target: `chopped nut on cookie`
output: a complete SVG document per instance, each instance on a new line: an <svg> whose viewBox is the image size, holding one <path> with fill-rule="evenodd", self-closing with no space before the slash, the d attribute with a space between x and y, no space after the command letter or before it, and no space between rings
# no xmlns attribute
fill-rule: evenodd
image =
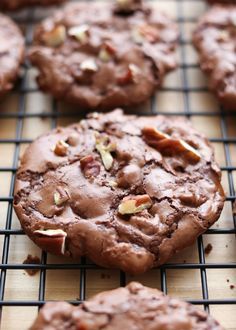
<svg viewBox="0 0 236 330"><path fill-rule="evenodd" d="M124 85L130 83L130 82L137 83L138 83L140 71L139 67L134 64L129 64L128 68L127 69L123 74L123 75L118 76L117 80L120 85Z"/></svg>
<svg viewBox="0 0 236 330"><path fill-rule="evenodd" d="M151 43L155 43L159 38L159 34L158 29L149 24L144 24L139 27L139 28L141 35L143 35L147 41L148 40Z"/></svg>
<svg viewBox="0 0 236 330"><path fill-rule="evenodd" d="M59 140L56 144L53 150L54 152L57 156L61 156L62 157L67 155L68 147L69 149L69 144L68 144L64 141L63 140Z"/></svg>
<svg viewBox="0 0 236 330"><path fill-rule="evenodd" d="M132 29L131 33L132 39L136 44L142 44L144 42L144 38L142 34L141 35L139 27L136 26L136 27Z"/></svg>
<svg viewBox="0 0 236 330"><path fill-rule="evenodd" d="M84 43L86 43L88 41L89 37L89 26L86 24L82 24L84 25L75 26L69 29L68 31L68 35L76 38L79 42Z"/></svg>
<svg viewBox="0 0 236 330"><path fill-rule="evenodd" d="M159 41L160 35L160 34L157 28L149 24L144 23L144 24L137 26L134 27L132 31L132 38L134 42L138 44L142 44L145 41L147 41L151 43L155 43L155 42Z"/></svg>
<svg viewBox="0 0 236 330"><path fill-rule="evenodd" d="M113 158L111 154L111 152L115 151L116 149L116 144L111 142L109 142L109 137L105 135L96 134L96 148L98 152L99 152L102 159L103 164L106 170L110 170L113 164Z"/></svg>
<svg viewBox="0 0 236 330"><path fill-rule="evenodd" d="M104 62L109 62L115 54L116 52L116 50L112 44L108 42L107 42L103 44L99 53L99 59Z"/></svg>
<svg viewBox="0 0 236 330"><path fill-rule="evenodd" d="M61 229L47 229L45 230L36 230L34 231L35 239L36 243L43 246L45 250L46 250L51 253L58 254L56 255L61 255L65 253L65 242L67 235L67 233Z"/></svg>
<svg viewBox="0 0 236 330"><path fill-rule="evenodd" d="M186 142L181 139L174 139L170 136L160 131L154 127L148 126L149 127L144 127L142 130L143 137L147 144L155 148L161 152L167 153L170 154L180 154L188 160L192 162L196 162L200 161L201 157L201 156L198 151L191 146Z"/></svg>
<svg viewBox="0 0 236 330"><path fill-rule="evenodd" d="M43 36L43 40L47 46L56 47L60 46L65 40L66 36L66 30L64 26L63 25L60 25L56 26L50 31L45 32Z"/></svg>
<svg viewBox="0 0 236 330"><path fill-rule="evenodd" d="M94 59L87 59L83 61L80 65L80 69L84 71L87 71L94 72L98 71L98 67Z"/></svg>
<svg viewBox="0 0 236 330"><path fill-rule="evenodd" d="M152 146L155 146L156 143L161 140L168 139L169 137L170 136L160 131L154 127L149 126L142 128L142 133L146 142Z"/></svg>
<svg viewBox="0 0 236 330"><path fill-rule="evenodd" d="M75 132L75 133L70 134L67 139L66 142L67 143L71 146L76 146L79 142L79 134Z"/></svg>
<svg viewBox="0 0 236 330"><path fill-rule="evenodd" d="M110 180L108 183L108 185L112 188L117 188L118 187L118 183L116 181Z"/></svg>
<svg viewBox="0 0 236 330"><path fill-rule="evenodd" d="M146 209L149 209L152 205L152 201L148 194L144 194L146 195L141 195L129 197L124 198L120 204L118 208L118 212L123 215L127 214L131 214L138 213Z"/></svg>
<svg viewBox="0 0 236 330"><path fill-rule="evenodd" d="M80 159L80 165L82 172L83 170L84 175L86 178L95 177L100 173L100 165L98 161L96 161L92 155L88 155Z"/></svg>
<svg viewBox="0 0 236 330"><path fill-rule="evenodd" d="M54 201L57 206L61 206L62 205L67 201L70 199L68 192L64 189L60 187L56 189L58 190L54 193Z"/></svg>

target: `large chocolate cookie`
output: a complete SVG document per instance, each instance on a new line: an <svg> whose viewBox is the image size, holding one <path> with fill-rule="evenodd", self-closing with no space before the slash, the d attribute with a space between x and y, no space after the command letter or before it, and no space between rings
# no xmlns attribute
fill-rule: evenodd
<svg viewBox="0 0 236 330"><path fill-rule="evenodd" d="M0 96L4 95L8 91L12 88L14 83L18 76L20 65L23 59L24 49L24 39L21 32L14 22L9 18L1 14L0 15Z"/></svg>
<svg viewBox="0 0 236 330"><path fill-rule="evenodd" d="M43 22L35 31L35 43L30 56L31 62L39 69L38 84L45 91L50 93L56 98L75 103L84 108L102 108L113 109L118 106L130 106L147 100L161 82L166 72L177 67L174 52L178 36L177 27L169 18L155 9L143 7L140 1L130 1L129 6L119 5L114 6L112 1L106 3L92 2L71 4Z"/></svg>
<svg viewBox="0 0 236 330"><path fill-rule="evenodd" d="M202 70L208 74L210 79L209 86L215 92L218 97L220 102L224 105L225 109L231 109L236 110L236 47L235 43L236 33L236 5L215 5L201 18L195 31L193 37L193 41L200 54L200 63Z"/></svg>
<svg viewBox="0 0 236 330"><path fill-rule="evenodd" d="M56 4L59 4L67 0L0 0L0 9L7 10L15 10L20 9L24 7L35 6L35 5L48 6Z"/></svg>
<svg viewBox="0 0 236 330"><path fill-rule="evenodd" d="M221 173L215 162L212 148L206 138L194 130L188 121L160 116L146 117L126 116L120 109L107 114L93 114L86 120L66 128L59 128L39 138L29 146L24 155L16 179L14 206L23 228L33 241L43 249L52 253L68 255L75 257L86 255L96 263L108 267L116 267L131 273L141 273L154 266L162 264L177 251L193 243L197 236L202 233L217 220L223 207L224 195L220 182Z"/></svg>
<svg viewBox="0 0 236 330"><path fill-rule="evenodd" d="M168 297L156 289L145 287L138 283L132 282L124 288L120 288L98 294L89 300L82 303L79 307L75 307L65 302L49 302L42 308L36 320L30 330L57 330L61 329L74 330L97 330L101 329L108 330L118 330L122 329L133 330L224 330L217 321L205 312L190 304L175 298Z"/></svg>

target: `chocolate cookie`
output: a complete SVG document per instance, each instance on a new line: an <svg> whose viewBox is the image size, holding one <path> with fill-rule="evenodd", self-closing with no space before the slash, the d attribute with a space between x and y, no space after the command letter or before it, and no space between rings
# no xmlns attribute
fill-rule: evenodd
<svg viewBox="0 0 236 330"><path fill-rule="evenodd" d="M200 54L200 63L202 70L208 74L210 79L209 86L215 92L225 109L229 109L236 110L236 46L235 42L236 34L236 5L215 5L201 18L193 35L193 42Z"/></svg>
<svg viewBox="0 0 236 330"><path fill-rule="evenodd" d="M20 9L24 7L34 6L37 5L44 6L48 6L52 5L59 4L66 1L67 0L0 0L0 9L7 10L15 10Z"/></svg>
<svg viewBox="0 0 236 330"><path fill-rule="evenodd" d="M30 330L44 330L48 329L53 330L63 329L72 330L97 330L101 329L108 330L118 330L122 329L135 330L218 330L224 330L217 321L205 312L190 304L175 298L166 296L158 290L142 286L140 283L132 282L126 287L100 293L89 300L84 302L78 307L73 306L65 302L49 302L41 309L37 318Z"/></svg>
<svg viewBox="0 0 236 330"><path fill-rule="evenodd" d="M30 55L30 60L39 70L38 83L42 90L50 93L56 98L75 103L84 108L111 109L118 106L131 106L147 100L154 92L156 87L160 85L165 74L176 67L176 62L174 52L178 36L176 24L166 16L155 9L144 7L140 1L131 1L125 0L114 6L112 2L102 3L81 3L71 4L43 22L35 31L35 44Z"/></svg>
<svg viewBox="0 0 236 330"><path fill-rule="evenodd" d="M24 49L24 39L21 32L14 22L9 18L1 14L0 15L0 97L12 88L14 83L18 76L19 72L20 65L23 59Z"/></svg>
<svg viewBox="0 0 236 330"><path fill-rule="evenodd" d="M107 114L91 114L87 120L83 120L79 123L65 128L58 128L39 138L29 146L23 157L16 178L14 206L23 228L30 238L43 249L52 253L66 255L78 258L82 255L86 255L99 265L119 268L130 273L141 273L154 266L162 264L176 252L193 243L195 239L217 220L223 207L224 195L220 182L221 173L215 162L212 148L206 138L194 130L188 121L160 116L146 117L126 116L120 109Z"/></svg>

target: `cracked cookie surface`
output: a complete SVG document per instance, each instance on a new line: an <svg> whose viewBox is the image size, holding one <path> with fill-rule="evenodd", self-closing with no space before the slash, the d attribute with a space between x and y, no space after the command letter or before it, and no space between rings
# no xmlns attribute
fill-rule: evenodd
<svg viewBox="0 0 236 330"><path fill-rule="evenodd" d="M100 293L89 300L82 303L79 307L75 307L65 302L49 302L41 309L37 318L30 330L56 330L60 329L77 330L97 330L101 329L108 330L119 330L123 328L131 330L192 330L223 330L219 323L204 311L202 311L195 306L175 298L166 296L158 290L145 287L136 282L132 282L125 287Z"/></svg>
<svg viewBox="0 0 236 330"><path fill-rule="evenodd" d="M93 113L79 123L63 128L58 128L36 139L28 148L23 156L16 180L14 206L23 228L30 238L43 249L52 253L69 255L75 258L85 255L98 264L107 267L116 267L131 273L141 273L152 267L162 264L176 252L193 243L195 239L217 220L223 207L224 195L220 182L221 174L218 166L215 162L212 148L207 139L193 129L190 123L184 119L160 116L142 117L124 115L121 109L105 114Z"/></svg>
<svg viewBox="0 0 236 330"><path fill-rule="evenodd" d="M236 110L236 4L226 5L213 5L209 10L200 20L197 27L194 32L193 37L193 42L200 55L200 65L202 69L209 77L209 87L217 96L221 104L224 106L225 110Z"/></svg>
<svg viewBox="0 0 236 330"><path fill-rule="evenodd" d="M56 98L77 104L84 108L95 109L113 109L120 106L131 106L146 101L161 83L165 74L177 66L174 52L178 36L177 25L168 17L156 9L142 6L141 2L135 5L131 2L128 13L118 8L111 2L104 3L83 3L71 4L44 21L36 30L34 40L35 46L31 49L30 58L32 64L38 68L39 74L37 81L42 90L50 93Z"/></svg>
<svg viewBox="0 0 236 330"><path fill-rule="evenodd" d="M59 4L66 1L67 0L0 0L0 8L4 10L15 10L20 9L26 7L39 5L42 6L47 6Z"/></svg>
<svg viewBox="0 0 236 330"><path fill-rule="evenodd" d="M17 78L19 73L20 65L23 59L24 49L24 39L22 34L20 30L17 26L11 19L4 15L0 13L0 96L4 95L8 91L12 89L15 81Z"/></svg>

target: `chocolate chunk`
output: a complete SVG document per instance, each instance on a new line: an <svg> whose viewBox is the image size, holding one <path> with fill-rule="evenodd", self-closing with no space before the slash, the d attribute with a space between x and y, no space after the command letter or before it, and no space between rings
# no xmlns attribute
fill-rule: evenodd
<svg viewBox="0 0 236 330"><path fill-rule="evenodd" d="M120 109L106 114L92 114L77 124L63 128L56 129L36 139L25 152L16 179L14 207L23 228L33 241L46 251L53 253L70 255L77 260L82 255L86 255L97 264L107 267L115 267L134 274L141 273L166 261L176 252L193 243L195 239L218 219L223 206L224 195L220 182L220 170L215 162L213 150L207 139L195 130L187 119L159 116L141 117L124 115ZM169 140L181 141L191 147L198 156L197 161L191 162L181 147L177 152L167 153L144 138L143 133L146 127L152 126ZM78 135L79 139L75 146L70 145L68 153L63 157L56 156L53 148L58 141L66 141L73 135ZM178 170L176 164L183 169ZM109 155L107 160L105 155Z"/></svg>

